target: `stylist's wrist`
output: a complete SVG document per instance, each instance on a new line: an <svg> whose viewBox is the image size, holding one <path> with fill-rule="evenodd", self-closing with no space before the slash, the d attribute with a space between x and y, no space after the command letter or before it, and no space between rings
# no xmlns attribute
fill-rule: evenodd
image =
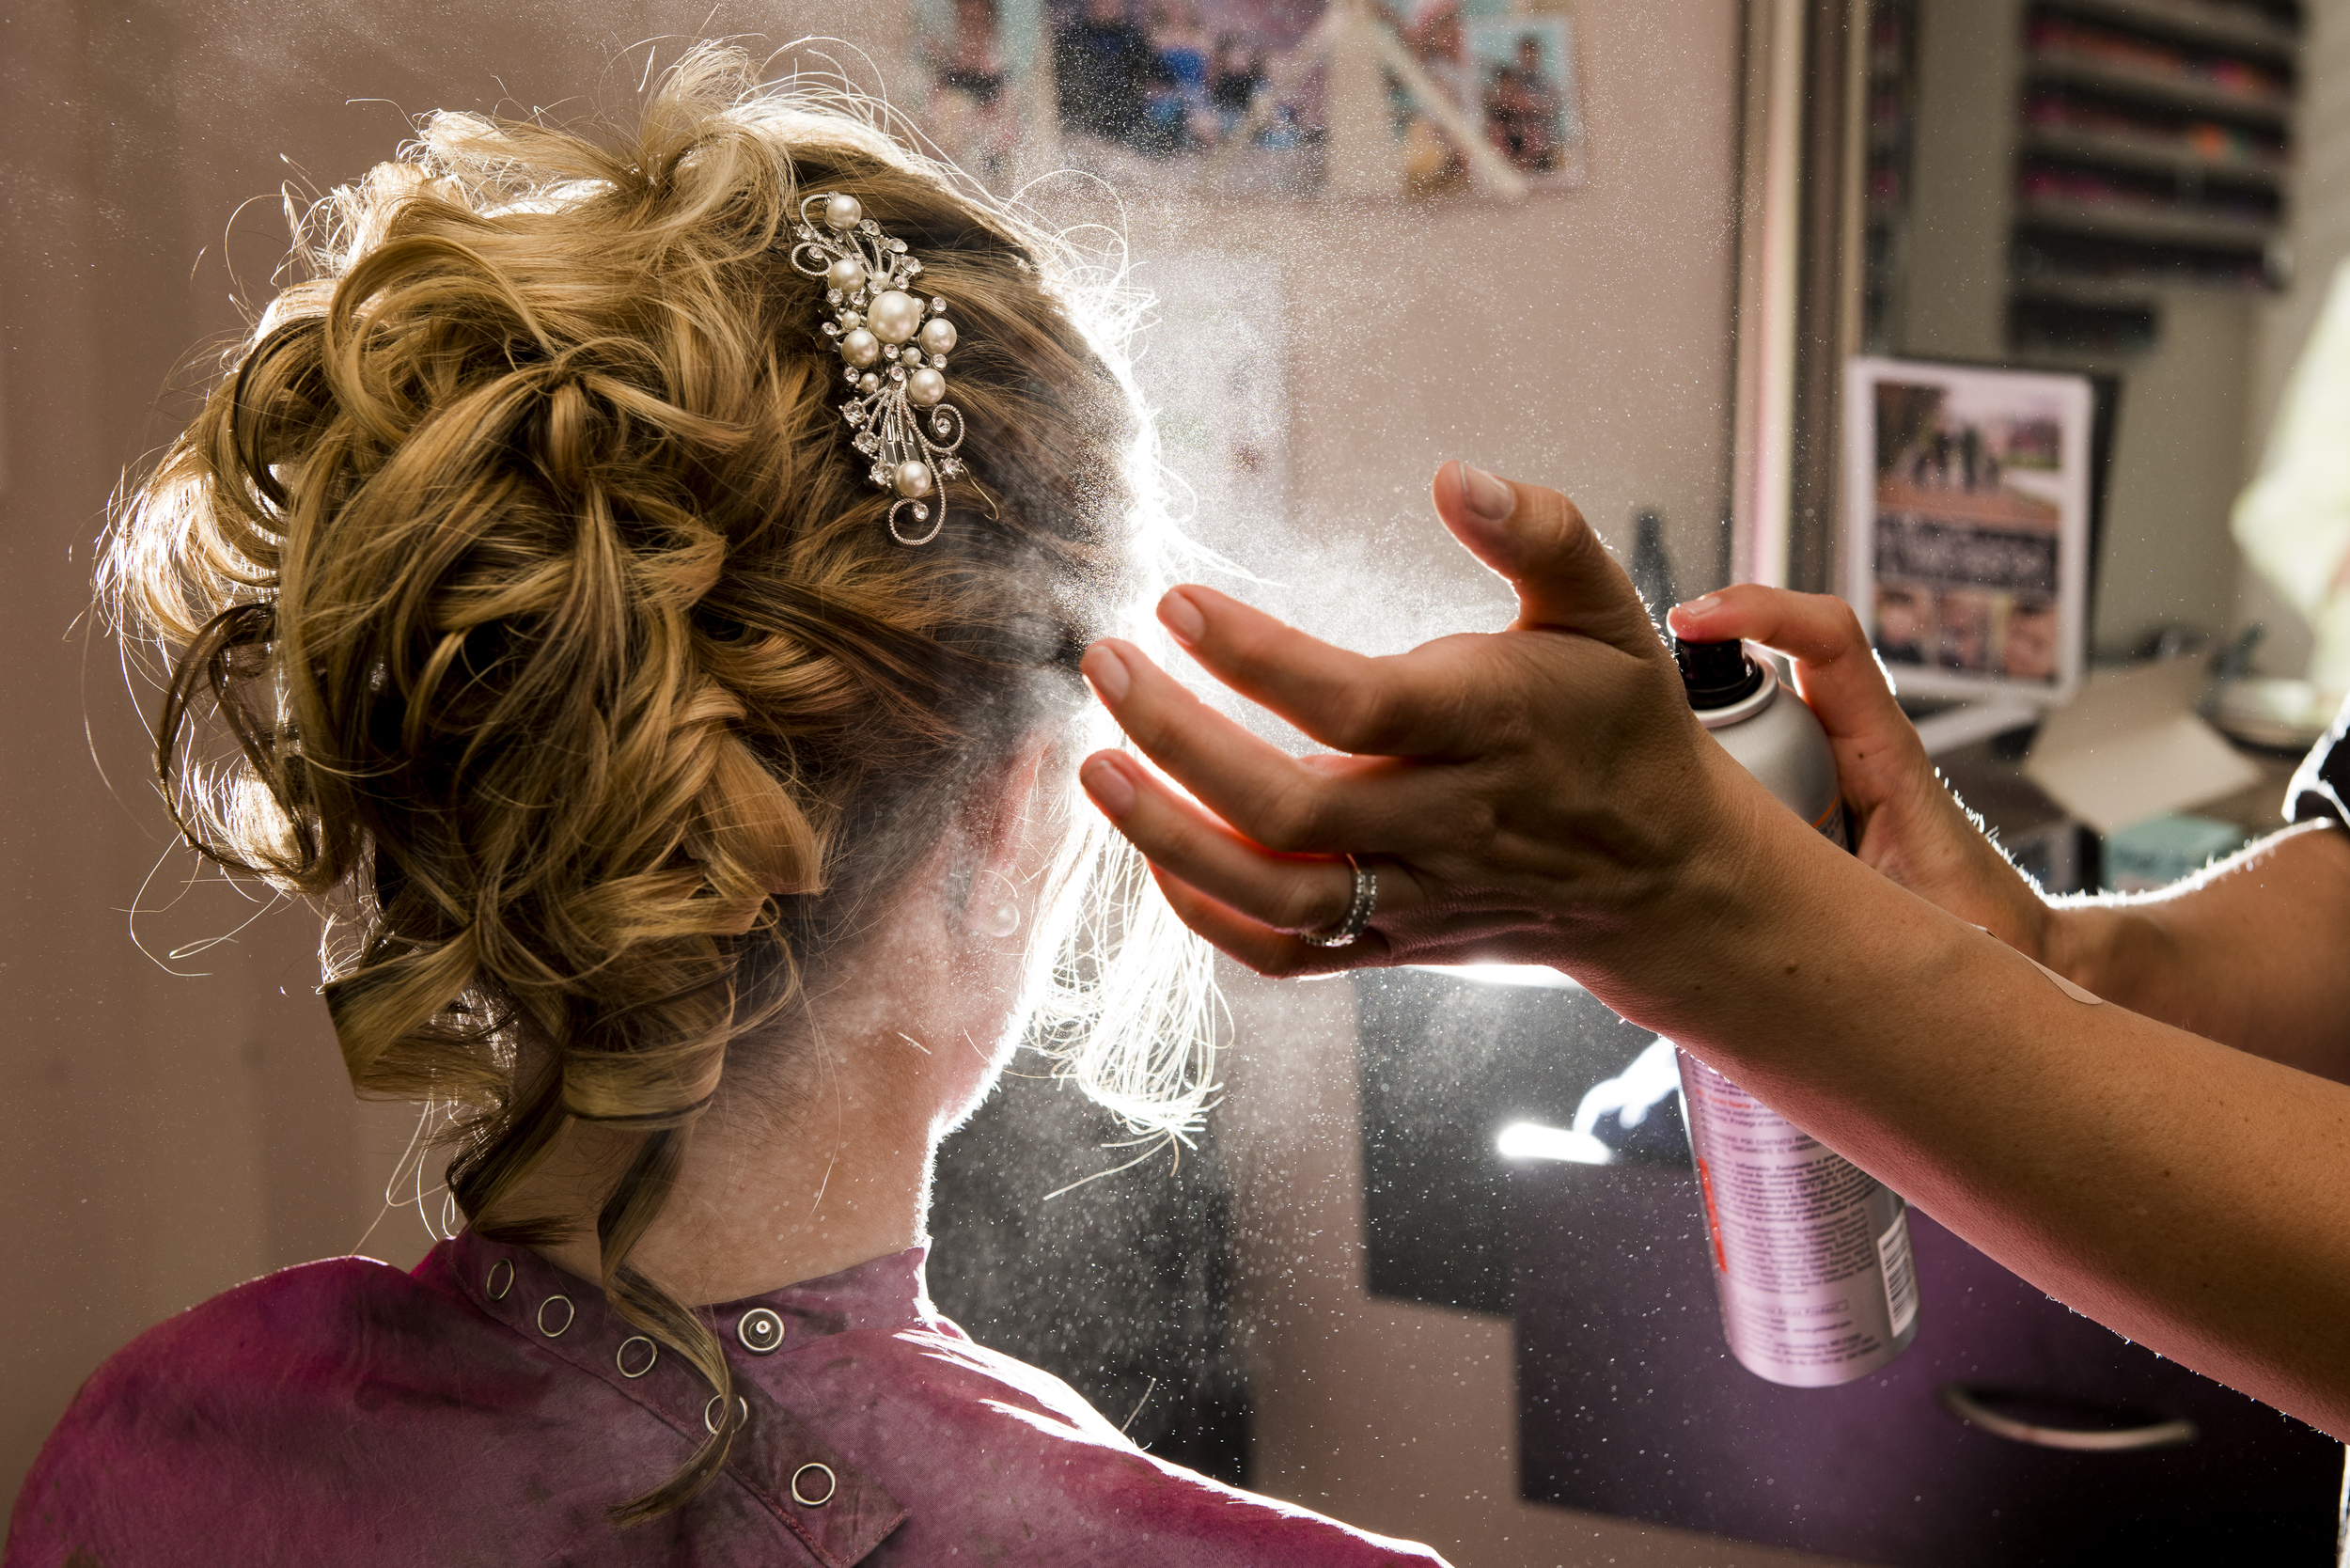
<svg viewBox="0 0 2350 1568"><path fill-rule="evenodd" d="M1805 949L1797 962L1810 964L1814 943L1838 941L1835 912L1814 904L1814 895L1851 858L1777 799L1719 746L1702 746L1694 766L1669 787L1650 792L1653 852L1634 864L1611 896L1590 900L1590 917L1564 934L1572 944L1564 967L1620 1013L1668 1033L1681 1028L1693 1039L1713 1037L1725 996L1765 996L1778 984L1792 949Z"/></svg>
<svg viewBox="0 0 2350 1568"><path fill-rule="evenodd" d="M2056 912L2040 890L2009 859L1931 766L1921 766L1909 776L1898 797L1873 817L1861 839L1862 857L1914 892L1990 933L2036 962L2046 963Z"/></svg>
<svg viewBox="0 0 2350 1568"><path fill-rule="evenodd" d="M2158 968L2174 958L2163 929L2138 909L2099 902L2048 906L2039 951L2030 956L2097 996L2137 1011L2147 1011L2144 981L2150 964Z"/></svg>

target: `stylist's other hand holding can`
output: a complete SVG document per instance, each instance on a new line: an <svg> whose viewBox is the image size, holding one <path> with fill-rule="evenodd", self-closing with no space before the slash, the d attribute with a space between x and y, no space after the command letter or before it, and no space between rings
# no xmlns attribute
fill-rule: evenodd
<svg viewBox="0 0 2350 1568"><path fill-rule="evenodd" d="M2052 935L2049 907L1976 825L1942 781L1908 718L1901 712L1856 613L1840 598L1750 585L1735 585L1674 607L1668 619L1674 634L1690 642L1749 640L1778 650L1792 658L1795 688L1821 721L1832 748L1856 856L1889 879L2046 963Z"/></svg>

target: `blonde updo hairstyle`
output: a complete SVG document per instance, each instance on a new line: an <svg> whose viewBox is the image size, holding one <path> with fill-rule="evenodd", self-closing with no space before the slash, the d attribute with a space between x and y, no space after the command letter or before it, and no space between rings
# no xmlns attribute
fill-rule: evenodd
<svg viewBox="0 0 2350 1568"><path fill-rule="evenodd" d="M725 1398L720 1429L680 1472L614 1510L628 1524L682 1505L724 1465L739 1409L712 1328L627 1263L668 1190L691 1128L728 1074L788 1077L789 1028L746 1032L788 1013L807 962L842 949L949 833L959 800L1000 775L1027 739L1086 725L1075 658L1136 602L1152 570L1133 396L1078 259L1049 231L910 152L840 98L759 87L743 55L706 45L665 75L632 131L597 133L443 112L408 149L311 212L290 284L234 351L196 420L120 509L102 584L127 637L162 650L156 762L177 822L200 854L328 904L327 1005L356 1090L440 1106L454 1203L484 1235L532 1244L561 1231L504 1202L575 1118L639 1140L597 1216L604 1288L622 1315L690 1359ZM1027 1004L1066 1072L1137 1126L1182 1134L1209 1091L1201 956L1146 893L1138 866L1087 811L1067 835L1040 920ZM841 418L841 362L816 335L823 289L787 256L804 196L840 191L910 248L962 334L949 374L970 468L933 542L899 545Z"/></svg>

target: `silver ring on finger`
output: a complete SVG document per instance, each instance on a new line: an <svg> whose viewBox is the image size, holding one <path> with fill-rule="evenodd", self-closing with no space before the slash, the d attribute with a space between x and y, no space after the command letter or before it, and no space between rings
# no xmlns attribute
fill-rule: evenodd
<svg viewBox="0 0 2350 1568"><path fill-rule="evenodd" d="M1344 856L1354 874L1351 902L1343 918L1335 926L1317 931L1298 933L1300 940L1319 948L1337 949L1351 946L1365 933L1376 905L1378 890L1376 873L1351 854Z"/></svg>

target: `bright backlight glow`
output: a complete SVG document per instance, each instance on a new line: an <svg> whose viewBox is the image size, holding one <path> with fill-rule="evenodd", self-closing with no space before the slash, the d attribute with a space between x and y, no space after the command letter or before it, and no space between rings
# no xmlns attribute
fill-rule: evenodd
<svg viewBox="0 0 2350 1568"><path fill-rule="evenodd" d="M1414 965L1410 967L1481 983L1565 990L1580 990L1578 983L1559 971L1545 966L1496 964L1477 964L1458 965Z"/></svg>
<svg viewBox="0 0 2350 1568"><path fill-rule="evenodd" d="M1497 1149L1502 1157L1516 1159L1546 1159L1591 1165L1612 1164L1613 1151L1590 1133L1560 1129L1532 1122L1517 1122L1505 1126L1497 1137Z"/></svg>

